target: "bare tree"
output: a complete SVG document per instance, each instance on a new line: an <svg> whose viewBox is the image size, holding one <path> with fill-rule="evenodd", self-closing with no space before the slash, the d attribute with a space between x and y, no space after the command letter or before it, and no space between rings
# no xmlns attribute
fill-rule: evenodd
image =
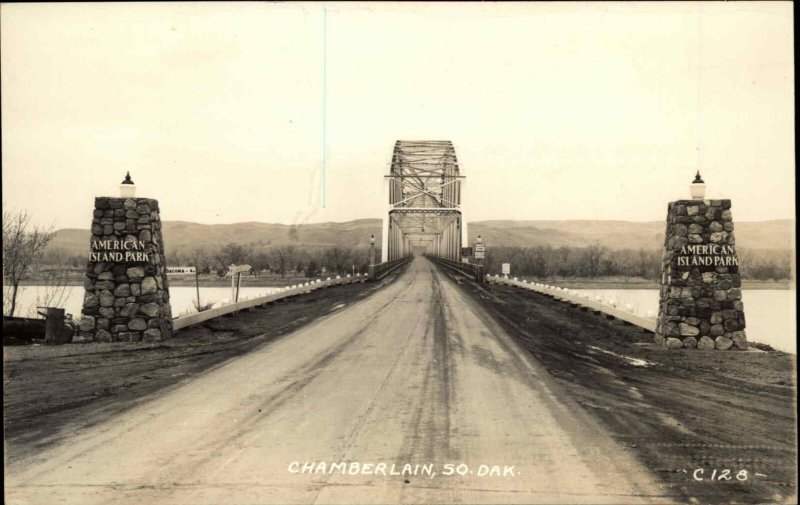
<svg viewBox="0 0 800 505"><path fill-rule="evenodd" d="M289 266L293 264L297 251L295 246L291 245L286 245L273 248L270 251L271 260L270 262L274 267L278 269L282 277L284 277Z"/></svg>
<svg viewBox="0 0 800 505"><path fill-rule="evenodd" d="M220 267L226 268L231 264L240 264L245 263L247 256L247 251L243 245L235 243L230 243L221 247L214 255L216 260Z"/></svg>
<svg viewBox="0 0 800 505"><path fill-rule="evenodd" d="M749 277L750 270L753 265L751 251L747 249L743 248L738 248L737 253L737 258L739 271L745 278Z"/></svg>
<svg viewBox="0 0 800 505"><path fill-rule="evenodd" d="M309 278L315 277L317 275L320 268L319 264L313 256L308 261L305 267L305 276Z"/></svg>
<svg viewBox="0 0 800 505"><path fill-rule="evenodd" d="M270 260L269 255L264 252L264 246L262 241L257 243L253 242L248 244L244 247L245 251L245 257L247 264L251 265L253 275L258 278L258 273L262 270L268 269L270 265Z"/></svg>
<svg viewBox="0 0 800 505"><path fill-rule="evenodd" d="M61 249L48 250L47 257L42 257L37 263L32 266L31 272L38 280L41 284L41 288L37 292L36 303L37 307L63 307L65 304L73 288L69 284L69 256Z"/></svg>
<svg viewBox="0 0 800 505"><path fill-rule="evenodd" d="M639 275L644 278L650 279L658 277L660 270L660 256L658 251L645 250L644 248L640 248L637 253L636 262L636 269Z"/></svg>
<svg viewBox="0 0 800 505"><path fill-rule="evenodd" d="M554 258L554 271L553 273L563 277L571 275L579 269L576 261L578 256L577 251L565 246L561 246L558 248L553 250Z"/></svg>
<svg viewBox="0 0 800 505"><path fill-rule="evenodd" d="M26 211L9 212L3 211L3 292L4 310L9 316L13 316L16 309L18 290L20 282L28 276L41 257L45 247L55 235L51 227L47 228L31 225L30 216Z"/></svg>
<svg viewBox="0 0 800 505"><path fill-rule="evenodd" d="M199 275L201 271L205 267L208 262L208 254L202 246L200 246L193 249L189 252L188 257L191 263L195 268L195 272L196 290L197 298L195 306L199 311L202 306L200 297L199 282Z"/></svg>
<svg viewBox="0 0 800 505"><path fill-rule="evenodd" d="M550 274L550 264L549 257L553 255L550 246L538 246L534 248L534 254L532 262L532 273L541 278L547 278Z"/></svg>
<svg viewBox="0 0 800 505"><path fill-rule="evenodd" d="M585 257L590 277L594 277L599 274L601 262L605 253L605 247L596 242L586 247L585 252Z"/></svg>
<svg viewBox="0 0 800 505"><path fill-rule="evenodd" d="M342 274L346 265L350 264L353 256L351 249L337 246L326 249L325 254L326 262L329 267L338 274Z"/></svg>

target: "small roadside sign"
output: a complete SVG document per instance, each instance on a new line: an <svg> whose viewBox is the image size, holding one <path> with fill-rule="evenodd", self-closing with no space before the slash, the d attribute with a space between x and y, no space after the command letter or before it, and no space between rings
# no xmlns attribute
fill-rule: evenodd
<svg viewBox="0 0 800 505"><path fill-rule="evenodd" d="M229 276L245 272L249 272L252 268L251 266L246 264L238 265L233 264L228 266L228 270L225 276Z"/></svg>
<svg viewBox="0 0 800 505"><path fill-rule="evenodd" d="M511 273L511 267L510 263L502 263L502 274L507 275Z"/></svg>
<svg viewBox="0 0 800 505"><path fill-rule="evenodd" d="M481 243L476 243L475 246L475 251L476 253L481 252L485 252L485 244Z"/></svg>
<svg viewBox="0 0 800 505"><path fill-rule="evenodd" d="M241 282L241 274L252 270L251 266L246 264L240 265L232 264L228 266L228 270L225 277L231 277L231 288L232 292L231 297L231 302L236 303L238 302L239 294L239 289Z"/></svg>
<svg viewBox="0 0 800 505"><path fill-rule="evenodd" d="M461 256L464 257L472 257L473 253L472 247L462 247L461 250Z"/></svg>
<svg viewBox="0 0 800 505"><path fill-rule="evenodd" d="M483 259L485 258L485 254L484 251L477 250L477 247L474 255L475 259Z"/></svg>

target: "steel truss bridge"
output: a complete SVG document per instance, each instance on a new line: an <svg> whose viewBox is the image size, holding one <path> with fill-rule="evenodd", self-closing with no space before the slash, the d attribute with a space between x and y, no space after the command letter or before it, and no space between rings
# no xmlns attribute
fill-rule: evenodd
<svg viewBox="0 0 800 505"><path fill-rule="evenodd" d="M461 206L465 179L460 173L454 147L450 141L404 141L398 140L395 144L389 175L385 176L385 190L388 195L389 207L383 221L382 262L394 261L414 253L419 253L459 262L462 244L467 244L467 226Z"/></svg>

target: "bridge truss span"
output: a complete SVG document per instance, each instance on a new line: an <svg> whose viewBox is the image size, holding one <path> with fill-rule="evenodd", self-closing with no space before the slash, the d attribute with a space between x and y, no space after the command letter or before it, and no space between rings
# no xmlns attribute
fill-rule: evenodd
<svg viewBox="0 0 800 505"><path fill-rule="evenodd" d="M384 218L382 252L382 261L388 261L404 257L412 253L422 253L455 261L459 260L462 243L466 243L466 227L461 206L465 177L461 175L454 147L451 141L405 141L399 140L395 143L390 172L385 178L385 186L389 202L387 214Z"/></svg>

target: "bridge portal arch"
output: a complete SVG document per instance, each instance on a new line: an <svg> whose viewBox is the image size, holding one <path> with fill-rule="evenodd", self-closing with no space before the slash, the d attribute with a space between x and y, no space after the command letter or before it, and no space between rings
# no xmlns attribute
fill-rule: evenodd
<svg viewBox="0 0 800 505"><path fill-rule="evenodd" d="M454 147L451 141L407 141L399 140L395 143L389 175L385 175L384 190L389 205L383 219L382 262L398 259L413 253L422 253L455 261L459 261L462 244L467 244L467 226L463 213L463 193L465 186L465 177L459 167Z"/></svg>

